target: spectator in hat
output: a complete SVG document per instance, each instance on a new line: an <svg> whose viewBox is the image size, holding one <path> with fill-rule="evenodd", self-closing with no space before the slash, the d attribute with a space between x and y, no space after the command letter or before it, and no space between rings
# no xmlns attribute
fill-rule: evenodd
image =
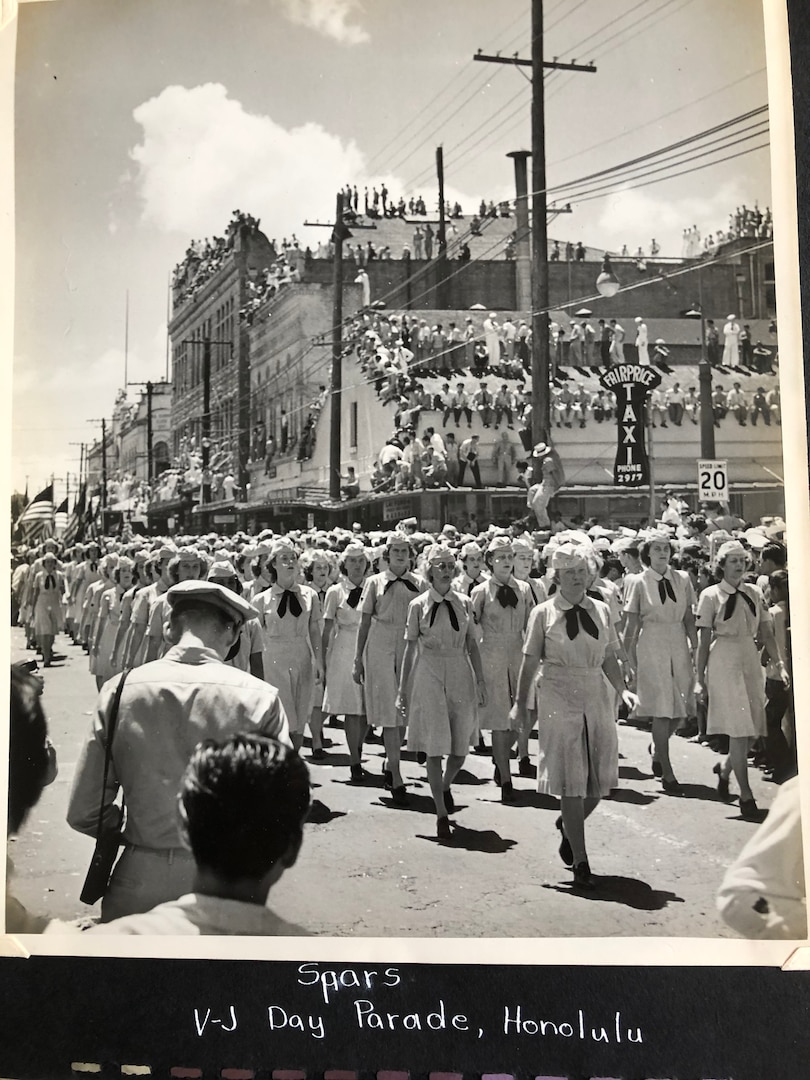
<svg viewBox="0 0 810 1080"><path fill-rule="evenodd" d="M91 730L79 756L68 806L68 823L79 832L95 835L101 792L105 824L119 824L122 813L115 801L120 788L126 804L123 850L102 903L102 922L149 910L157 904L174 900L192 890L195 873L194 860L184 846L176 814L176 797L186 765L199 741L208 738L224 739L238 732L270 735L289 745L289 730L277 689L223 662L238 640L243 621L256 617L256 610L239 596L215 583L191 580L170 587L167 636L172 646L164 657L129 672L121 694L112 757L106 788L102 791L105 751L113 702L121 675L102 686Z"/></svg>
<svg viewBox="0 0 810 1080"><path fill-rule="evenodd" d="M737 367L739 364L739 340L741 332L741 328L735 314L729 314L726 322L723 328L724 344L724 349L722 361L723 366L728 367Z"/></svg>
<svg viewBox="0 0 810 1080"><path fill-rule="evenodd" d="M533 448L532 459L540 462L541 481L530 486L527 497L527 505L536 517L538 528L543 529L549 527L548 505L551 499L562 486L565 479L564 471L559 454L550 446L541 442Z"/></svg>
<svg viewBox="0 0 810 1080"><path fill-rule="evenodd" d="M478 488L482 487L478 460L479 456L479 438L478 434L473 434L462 442L459 448L459 471L458 486L463 486L465 470L468 466L474 481L474 486Z"/></svg>
<svg viewBox="0 0 810 1080"><path fill-rule="evenodd" d="M194 870L190 891L176 900L163 903L145 913L125 916L89 930L90 934L304 936L307 931L275 915L266 905L270 890L296 861L303 841L303 829L310 803L310 787L307 767L296 753L274 738L252 734L238 734L224 741L206 740L196 748L183 775L179 795L180 830L193 858Z"/></svg>

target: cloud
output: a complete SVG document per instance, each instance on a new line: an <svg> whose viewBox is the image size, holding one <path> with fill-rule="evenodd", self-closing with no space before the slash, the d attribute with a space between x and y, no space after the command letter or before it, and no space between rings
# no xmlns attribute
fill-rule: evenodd
<svg viewBox="0 0 810 1080"><path fill-rule="evenodd" d="M357 0L282 0L282 6L289 20L293 23L313 30L342 44L349 45L363 44L370 40L370 34L360 26L349 22L349 18L362 7Z"/></svg>
<svg viewBox="0 0 810 1080"><path fill-rule="evenodd" d="M141 141L129 152L136 165L135 182L142 201L144 220L166 231L180 231L190 238L222 233L234 207L261 217L263 231L270 236L288 235L307 218L327 219L333 214L335 187L362 176L362 156L353 142L346 144L313 122L288 131L267 116L251 114L218 83L188 88L172 85L134 110L134 118L143 130Z"/></svg>
<svg viewBox="0 0 810 1080"><path fill-rule="evenodd" d="M651 238L655 238L661 246L662 255L677 257L682 254L683 230L697 225L702 237L728 227L729 213L745 199L745 194L735 181L730 181L700 197L669 198L656 192L626 189L604 200L602 212L595 224L593 234L606 249L620 251L625 243L632 254L640 245L648 252Z"/></svg>

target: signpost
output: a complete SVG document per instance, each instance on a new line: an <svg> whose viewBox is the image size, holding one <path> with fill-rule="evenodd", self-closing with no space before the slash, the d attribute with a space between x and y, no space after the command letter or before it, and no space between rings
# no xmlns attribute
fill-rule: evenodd
<svg viewBox="0 0 810 1080"><path fill-rule="evenodd" d="M701 503L705 501L727 503L729 498L728 473L727 460L698 460L697 464L698 478L698 498Z"/></svg>
<svg viewBox="0 0 810 1080"><path fill-rule="evenodd" d="M613 392L616 397L617 434L618 442L616 459L614 465L614 481L617 486L625 488L635 488L645 486L650 482L649 462L645 442L645 405L648 392L660 385L662 377L656 369L646 365L626 363L612 366L599 380L604 389Z"/></svg>

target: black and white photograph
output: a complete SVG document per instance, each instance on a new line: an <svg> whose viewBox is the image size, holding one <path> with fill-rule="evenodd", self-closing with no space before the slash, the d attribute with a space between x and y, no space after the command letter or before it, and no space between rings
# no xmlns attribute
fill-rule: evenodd
<svg viewBox="0 0 810 1080"><path fill-rule="evenodd" d="M408 955L431 961L456 939L478 939L465 960L551 962L533 938L582 948L592 962L598 942L637 962L679 962L682 940L699 939L703 961L756 941L773 960L808 938L801 812L809 743L798 702L807 691L808 477L794 216L785 123L774 0L46 0L21 4L0 35L0 60L13 96L13 222L10 446L10 702L5 933L67 954L121 949L120 940L203 937L404 940Z"/></svg>

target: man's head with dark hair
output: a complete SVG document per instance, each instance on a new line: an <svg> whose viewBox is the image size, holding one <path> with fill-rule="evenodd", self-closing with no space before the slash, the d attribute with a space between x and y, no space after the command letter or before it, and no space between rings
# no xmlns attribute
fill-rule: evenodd
<svg viewBox="0 0 810 1080"><path fill-rule="evenodd" d="M183 829L197 865L198 880L196 891L223 896L237 896L263 905L270 888L296 860L303 839L303 826L310 804L309 769L297 753L270 737L242 734L220 743L209 740L198 745L183 776L179 798Z"/></svg>
<svg viewBox="0 0 810 1080"><path fill-rule="evenodd" d="M11 835L19 832L29 811L38 801L45 786L53 780L55 775L55 759L48 740L47 725L41 702L41 685L36 678L12 664L11 672L9 758L8 801L8 831Z"/></svg>
<svg viewBox="0 0 810 1080"><path fill-rule="evenodd" d="M787 565L787 549L783 544L776 542L769 542L764 545L760 552L760 563L761 573L766 574L770 574L777 570L782 569Z"/></svg>

